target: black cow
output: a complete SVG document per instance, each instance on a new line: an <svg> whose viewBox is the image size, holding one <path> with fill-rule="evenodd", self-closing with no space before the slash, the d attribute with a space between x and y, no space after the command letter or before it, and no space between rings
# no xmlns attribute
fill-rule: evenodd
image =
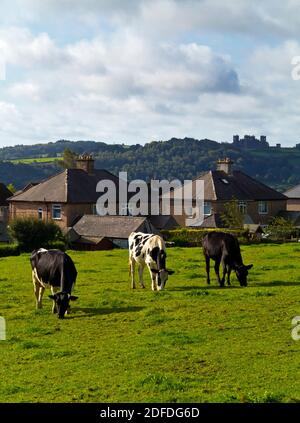
<svg viewBox="0 0 300 423"><path fill-rule="evenodd" d="M42 308L42 299L45 288L50 286L52 294L48 296L53 300L53 313L58 313L58 317L62 319L69 308L69 304L70 300L76 300L78 297L71 295L77 276L77 272L74 264L71 258L65 253L59 250L47 250L42 248L32 252L30 259L32 270L32 278L34 286L34 291L36 299L36 308Z"/></svg>
<svg viewBox="0 0 300 423"><path fill-rule="evenodd" d="M230 285L230 275L232 270L234 270L241 286L247 286L247 280L248 270L252 268L252 264L247 266L243 264L240 248L237 238L228 233L216 232L211 232L204 237L202 242L204 255L206 261L207 283L210 284L210 259L215 260L215 270L220 286L223 287L224 285L226 275L227 273L227 284ZM223 270L223 274L222 279L220 279L219 270L220 264L222 264Z"/></svg>

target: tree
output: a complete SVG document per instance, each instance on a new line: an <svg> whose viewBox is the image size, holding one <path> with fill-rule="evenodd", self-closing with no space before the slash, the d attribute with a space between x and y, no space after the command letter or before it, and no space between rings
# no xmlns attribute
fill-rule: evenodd
<svg viewBox="0 0 300 423"><path fill-rule="evenodd" d="M75 168L77 155L75 152L68 148L65 148L63 152L62 160L60 161L59 162L62 167L66 169Z"/></svg>
<svg viewBox="0 0 300 423"><path fill-rule="evenodd" d="M239 229L243 228L244 222L244 217L238 206L237 200L234 199L224 204L224 211L225 212L221 213L221 218L223 223L225 227L233 229Z"/></svg>
<svg viewBox="0 0 300 423"><path fill-rule="evenodd" d="M271 221L267 228L267 231L273 239L281 240L285 240L284 241L292 236L292 234L296 232L296 229L292 221L288 219L286 219L282 217L274 217Z"/></svg>
<svg viewBox="0 0 300 423"><path fill-rule="evenodd" d="M18 242L21 251L30 252L35 249L42 248L50 248L59 244L60 249L64 248L65 239L59 226L55 223L51 221L47 222L33 218L20 218L12 221L9 227L10 234L13 239Z"/></svg>
<svg viewBox="0 0 300 423"><path fill-rule="evenodd" d="M13 194L17 191L15 187L12 183L10 183L7 185L7 189Z"/></svg>

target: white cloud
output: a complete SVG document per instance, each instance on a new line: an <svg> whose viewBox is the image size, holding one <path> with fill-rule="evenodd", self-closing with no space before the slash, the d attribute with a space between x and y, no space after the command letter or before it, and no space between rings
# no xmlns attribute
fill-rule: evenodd
<svg viewBox="0 0 300 423"><path fill-rule="evenodd" d="M4 0L3 9L6 13L1 14L0 47L7 64L7 81L0 81L0 98L2 110L0 114L1 135L0 142L11 144L61 138L102 139L107 141L146 142L156 134L161 139L173 136L191 136L230 139L232 134L241 131L250 132L263 131L281 141L280 134L287 134L292 140L296 130L299 103L296 94L300 83L291 80L291 55L300 55L300 45L292 37L299 35L300 3L292 0L283 3L278 0L261 2L208 0L161 0L145 1L57 0L16 0L13 14L11 2ZM233 40L242 56L236 57L234 47L228 50L225 42L218 45L213 38L216 33ZM252 50L243 51L243 41L251 39Z"/></svg>

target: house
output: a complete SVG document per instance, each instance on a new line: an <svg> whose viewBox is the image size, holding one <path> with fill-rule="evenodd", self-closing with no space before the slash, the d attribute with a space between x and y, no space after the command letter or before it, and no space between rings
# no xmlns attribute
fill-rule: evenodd
<svg viewBox="0 0 300 423"><path fill-rule="evenodd" d="M228 158L217 160L217 169L209 171L200 176L193 181L193 194L192 203L194 208L196 204L195 190L194 186L197 179L204 181L204 221L201 226L206 228L223 227L221 216L224 211L225 204L233 200L237 201L238 208L244 216L244 223L249 224L266 225L272 217L276 216L281 211L286 209L287 197L283 194L273 189L254 179L243 172L232 168L233 162ZM186 226L186 220L189 216L185 214L174 217L181 226ZM171 206L172 214L174 214L174 204Z"/></svg>
<svg viewBox="0 0 300 423"><path fill-rule="evenodd" d="M78 249L87 249L91 250L110 249L115 247L122 248L128 248L128 238L131 232L159 233L151 224L148 218L144 217L122 216L107 216L85 215L68 231L68 237L73 248Z"/></svg>
<svg viewBox="0 0 300 423"><path fill-rule="evenodd" d="M244 224L244 229L246 229L248 231L249 237L251 240L258 240L258 241L262 239L264 233L265 233L262 227L258 224Z"/></svg>
<svg viewBox="0 0 300 423"><path fill-rule="evenodd" d="M0 242L7 242L9 239L7 231L7 227L9 216L9 205L8 198L12 196L12 192L7 188L5 184L1 183L0 184Z"/></svg>
<svg viewBox="0 0 300 423"><path fill-rule="evenodd" d="M300 211L300 184L297 185L291 188L284 192L284 194L287 198L287 206L286 210L289 212L296 212Z"/></svg>
<svg viewBox="0 0 300 423"><path fill-rule="evenodd" d="M13 196L9 198L9 219L32 217L48 221L53 220L64 230L74 225L84 214L96 214L96 202L100 195L96 190L97 183L102 180L110 180L116 185L116 198L118 199L119 178L105 170L95 169L93 158L89 155L83 155L78 158L76 162L76 168L64 170L57 174L37 184L29 184L23 190L18 192ZM123 205L116 204L118 209L123 207Z"/></svg>

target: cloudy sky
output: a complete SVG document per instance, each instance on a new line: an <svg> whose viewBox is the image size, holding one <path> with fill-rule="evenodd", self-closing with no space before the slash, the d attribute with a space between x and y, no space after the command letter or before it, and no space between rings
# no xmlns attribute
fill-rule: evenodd
<svg viewBox="0 0 300 423"><path fill-rule="evenodd" d="M122 142L130 144L180 137L208 138L223 141L231 141L233 134L266 134L271 144L279 142L287 146L300 142L300 82L292 79L292 58L300 55L300 2L296 0L252 0L133 0L1 0L0 11L0 106L0 146L53 141L61 138L74 140L85 139L116 143Z"/></svg>

